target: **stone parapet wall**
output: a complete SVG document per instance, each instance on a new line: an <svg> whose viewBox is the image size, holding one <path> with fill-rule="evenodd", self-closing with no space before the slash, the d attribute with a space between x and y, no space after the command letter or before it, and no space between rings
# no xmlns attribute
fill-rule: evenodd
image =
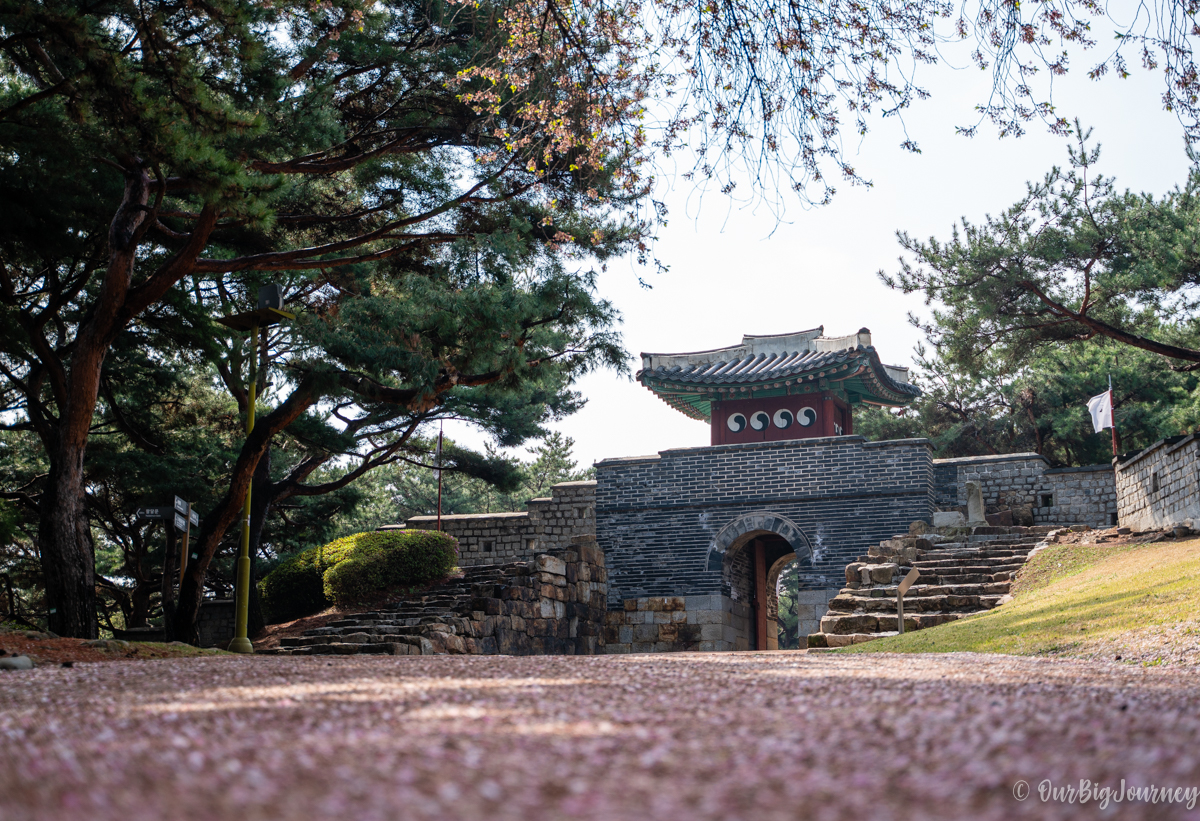
<svg viewBox="0 0 1200 821"><path fill-rule="evenodd" d="M1075 468L1052 469L1045 472L1043 485L1038 491L1039 501L1044 501L1041 496L1048 495L1053 503L1049 506L1040 505L1034 509L1034 522L1039 525L1088 525L1094 527L1106 527L1116 525L1118 513L1117 490L1112 465L1095 465Z"/></svg>
<svg viewBox="0 0 1200 821"><path fill-rule="evenodd" d="M737 521L786 519L788 524L775 532L798 530L804 554L799 573L802 590L840 589L845 565L881 539L906 530L913 520L928 520L932 509L932 455L927 439L871 442L857 435L792 441L730 445L665 451L655 456L607 460L597 463L596 516L598 540L606 555L609 572L609 609L617 610L629 599L736 594L722 565L726 546L717 535Z"/></svg>
<svg viewBox="0 0 1200 821"><path fill-rule="evenodd" d="M750 607L722 595L672 597L647 597L623 601L621 608L607 612L603 633L605 654L693 651L705 652L745 650L750 648Z"/></svg>
<svg viewBox="0 0 1200 821"><path fill-rule="evenodd" d="M197 617L197 627L200 647L207 648L218 647L224 649L233 638L235 626L235 601L231 599L207 599L201 602Z"/></svg>
<svg viewBox="0 0 1200 821"><path fill-rule="evenodd" d="M1159 441L1133 456L1118 463L1116 467L1116 488L1120 524L1141 531L1173 526L1200 527L1200 436L1193 434Z"/></svg>
<svg viewBox="0 0 1200 821"><path fill-rule="evenodd" d="M1045 458L1035 453L1001 455L933 460L935 505L940 510L960 509L965 512L967 482L978 482L988 510L1028 508L1032 519L1024 524L1084 524L1094 527L1110 527L1117 512L1116 490L1112 468L1108 465L1097 465L1074 468L1052 469Z"/></svg>
<svg viewBox="0 0 1200 821"><path fill-rule="evenodd" d="M441 520L442 530L459 541L459 567L498 564L531 558L537 554L563 548L577 538L595 536L595 481L561 483L551 487L551 497L530 500L526 511L488 514L460 514L443 516ZM433 530L437 528L437 516L420 516L407 519L405 528Z"/></svg>

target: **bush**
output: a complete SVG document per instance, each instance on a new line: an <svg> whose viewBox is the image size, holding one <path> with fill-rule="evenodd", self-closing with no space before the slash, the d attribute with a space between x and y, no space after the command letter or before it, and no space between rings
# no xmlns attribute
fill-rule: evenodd
<svg viewBox="0 0 1200 821"><path fill-rule="evenodd" d="M454 568L457 557L457 541L438 531L385 531L359 534L333 543L325 548L338 545L339 560L324 572L324 596L340 605L374 600L396 588L419 585L444 577ZM344 549L339 542L353 541L349 549Z"/></svg>
<svg viewBox="0 0 1200 821"><path fill-rule="evenodd" d="M318 567L320 547L306 550L284 561L261 580L258 585L265 619L269 624L287 621L317 612L328 606L323 589L322 571Z"/></svg>
<svg viewBox="0 0 1200 821"><path fill-rule="evenodd" d="M321 611L332 603L345 604L374 599L393 588L423 584L446 576L454 566L457 558L457 543L455 539L437 531L383 531L356 534L338 539L326 545L306 550L286 560L259 582L265 618L270 623L292 620Z"/></svg>

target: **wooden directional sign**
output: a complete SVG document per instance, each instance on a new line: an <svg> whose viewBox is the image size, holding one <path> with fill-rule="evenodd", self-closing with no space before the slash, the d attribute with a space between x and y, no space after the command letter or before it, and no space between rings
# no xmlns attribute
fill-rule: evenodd
<svg viewBox="0 0 1200 821"><path fill-rule="evenodd" d="M913 567L910 571L900 583L898 587L899 596L905 595L908 589L916 582L920 575L919 570Z"/></svg>
<svg viewBox="0 0 1200 821"><path fill-rule="evenodd" d="M188 515L192 526L195 527L199 525L199 518L198 514L194 511L190 511Z"/></svg>
<svg viewBox="0 0 1200 821"><path fill-rule="evenodd" d="M174 514L174 525L177 530L182 531L187 529L188 522L185 516L182 516L178 514Z"/></svg>
<svg viewBox="0 0 1200 821"><path fill-rule="evenodd" d="M177 512L186 516L190 507L187 502L176 495L174 498L174 508Z"/></svg>

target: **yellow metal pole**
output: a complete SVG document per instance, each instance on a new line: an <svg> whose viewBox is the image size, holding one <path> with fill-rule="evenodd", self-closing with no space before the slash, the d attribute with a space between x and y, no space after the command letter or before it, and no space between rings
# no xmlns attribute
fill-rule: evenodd
<svg viewBox="0 0 1200 821"><path fill-rule="evenodd" d="M230 652L253 654L253 647L247 636L250 574L250 559L249 554L252 482L246 490L240 548L236 572L235 603L235 627L234 636L228 648ZM248 406L246 420L246 437L253 431L255 416L259 327L255 326L251 332L251 358L249 372Z"/></svg>

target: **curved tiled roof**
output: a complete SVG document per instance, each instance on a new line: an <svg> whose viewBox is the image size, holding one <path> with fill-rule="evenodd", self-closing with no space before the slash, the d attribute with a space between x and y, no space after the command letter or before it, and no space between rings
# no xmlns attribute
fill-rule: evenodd
<svg viewBox="0 0 1200 821"><path fill-rule="evenodd" d="M920 394L920 390L907 381L907 369L884 365L873 347L867 329L846 337L828 338L822 336L823 327L808 331L774 336L746 336L741 345L707 351L678 354L642 354L643 367L637 374L638 380L673 406L695 418L708 419L711 400L807 392L823 380L837 384L856 400L894 406L905 405Z"/></svg>

